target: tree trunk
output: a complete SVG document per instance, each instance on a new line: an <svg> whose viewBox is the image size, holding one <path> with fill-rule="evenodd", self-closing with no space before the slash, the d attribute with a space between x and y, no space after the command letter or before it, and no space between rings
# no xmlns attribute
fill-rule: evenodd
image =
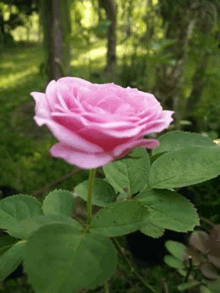
<svg viewBox="0 0 220 293"><path fill-rule="evenodd" d="M107 20L111 22L108 28L108 32L107 34L108 38L107 55L107 64L105 70L106 71L113 71L115 70L116 62L116 5L114 0L99 0L99 6L105 10Z"/></svg>
<svg viewBox="0 0 220 293"><path fill-rule="evenodd" d="M48 75L48 79L51 80L55 79L56 80L63 76L68 75L70 70L70 64L69 66L70 56L69 40L70 38L70 18L68 6L68 0L41 0L41 14L43 26L44 36L44 42L46 57L46 67Z"/></svg>

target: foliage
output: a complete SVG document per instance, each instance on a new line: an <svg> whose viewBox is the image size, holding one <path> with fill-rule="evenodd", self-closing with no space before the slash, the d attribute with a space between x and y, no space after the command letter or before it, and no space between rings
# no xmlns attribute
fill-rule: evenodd
<svg viewBox="0 0 220 293"><path fill-rule="evenodd" d="M0 33L0 45L5 44L10 46L13 42L13 38L11 32L15 29L20 26L24 26L28 21L28 17L39 10L39 1L34 0L28 1L30 0L21 0L23 1L15 0L2 0L0 4L0 28L1 26Z"/></svg>
<svg viewBox="0 0 220 293"><path fill-rule="evenodd" d="M27 14L25 15L29 15L34 12L32 11L37 11L39 7L38 8L39 2L40 1L32 0L21 0L23 1L17 0L1 0L1 2L11 6L15 6L18 10L18 11Z"/></svg>
<svg viewBox="0 0 220 293"><path fill-rule="evenodd" d="M173 241L167 241L165 245L167 249L171 255L166 255L164 259L165 263L171 267L177 270L184 278L184 282L178 286L178 290L182 292L187 290L197 285L202 293L205 287L209 289L207 292L220 293L220 286L219 288L220 281L220 275L218 271L220 267L220 263L219 252L220 249L218 240L220 236L220 230L219 225L212 225L212 229L207 233L201 230L194 231L191 235L189 241L189 246L186 246L181 243Z"/></svg>
<svg viewBox="0 0 220 293"><path fill-rule="evenodd" d="M154 166L157 162L171 154L180 151L185 160L190 157L191 161L196 161L198 168L194 167L194 173L190 175L192 182L196 182L199 173L200 180L204 181L210 178L207 168L203 168L203 162L197 159L194 152L190 154L181 151L190 149L186 146L194 140L195 148L199 149L201 158L206 156L209 149L209 169L214 177L220 174L219 159L212 167L212 161L220 152L220 147L198 135L194 135L190 133L172 132L161 138L162 154L151 164L148 156L143 149L135 149L127 158L111 163L111 168L104 167L104 171L107 179L117 191L125 193L123 200L116 200L112 196L110 202L105 202L105 194L109 192L110 186L107 182L98 180L93 191L94 199L99 200L100 205L104 205L89 222L78 222L70 217L75 209L74 199L70 192L62 190L56 190L48 194L42 203L30 196L21 194L11 196L0 201L0 228L5 229L15 242L5 238L1 245L1 252L2 280L16 268L24 259L25 269L36 292L67 292L78 291L84 287L94 288L102 284L115 273L117 258L116 249L108 237L115 237L131 233L140 229L144 233L151 235L155 233L155 227L182 232L191 231L199 222L197 212L189 201L174 191L166 190L164 185L160 190L152 188L151 179L155 171ZM168 246L169 251L178 259L167 257L167 262L173 267L182 268L181 262L183 255L178 252L184 246ZM218 262L216 254L219 250L212 250L196 245L198 238L192 236L191 244L204 253L204 248L209 251L208 260L218 267ZM179 172L185 186L189 183L186 179L188 175L185 166L178 165L175 172ZM77 192L86 200L83 184L75 187ZM176 186L172 181L172 176L168 176L166 185L169 189ZM217 225L211 233L212 244L216 236ZM172 142L173 138L177 143L177 151L172 150ZM161 164L156 173L161 172L165 167ZM203 274L208 274L205 267ZM207 147L203 143L212 145ZM94 271L88 271L92 267ZM171 161L165 164L170 165ZM143 173L138 172L139 168ZM138 174L136 177L131 174ZM125 162L126 166L122 167Z"/></svg>

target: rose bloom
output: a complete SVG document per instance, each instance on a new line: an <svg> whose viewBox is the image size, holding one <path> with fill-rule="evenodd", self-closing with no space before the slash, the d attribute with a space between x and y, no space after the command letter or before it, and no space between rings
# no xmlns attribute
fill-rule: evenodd
<svg viewBox="0 0 220 293"><path fill-rule="evenodd" d="M146 93L129 87L123 88L112 83L108 84L94 84L79 78L65 77L55 81L51 81L48 85L45 93L33 92L31 94L35 100L36 104L35 110L36 114L34 118L36 122L39 126L46 124L58 141L50 150L52 156L62 158L69 163L85 169L95 168L106 165L107 163L125 155L135 147L154 148L160 143L155 139L145 139L143 136L162 131L169 126L172 120L171 116L174 112L163 110L160 104L152 94Z"/></svg>

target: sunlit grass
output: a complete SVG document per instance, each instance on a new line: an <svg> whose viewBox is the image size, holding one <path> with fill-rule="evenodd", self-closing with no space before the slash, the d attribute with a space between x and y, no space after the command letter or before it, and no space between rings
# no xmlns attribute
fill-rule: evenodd
<svg viewBox="0 0 220 293"><path fill-rule="evenodd" d="M74 54L70 64L75 67L81 68L84 67L86 71L90 70L91 68L91 66L95 68L100 68L100 69L105 66L106 52L106 47L102 45L98 48L92 48L86 52L77 56L75 51L75 57Z"/></svg>
<svg viewBox="0 0 220 293"><path fill-rule="evenodd" d="M36 75L39 71L39 67L43 59L43 55L42 48L34 46L32 47L20 47L10 48L6 51L3 52L2 57L3 57L0 61L0 90L10 90L15 89L15 92L25 84L31 76Z"/></svg>
<svg viewBox="0 0 220 293"><path fill-rule="evenodd" d="M12 73L1 77L0 82L0 89L6 89L9 87L14 87L23 81L26 77L30 75L30 74L37 73L39 69L36 65L33 65L33 66L21 72L16 73Z"/></svg>
<svg viewBox="0 0 220 293"><path fill-rule="evenodd" d="M90 50L87 54L87 56L88 56L93 60L97 59L95 58L99 58L101 57L105 58L106 52L107 52L106 47L103 46L101 47Z"/></svg>
<svg viewBox="0 0 220 293"><path fill-rule="evenodd" d="M13 70L14 65L16 65L11 61L7 61L9 62L5 62L1 64L1 69L5 69L3 68Z"/></svg>

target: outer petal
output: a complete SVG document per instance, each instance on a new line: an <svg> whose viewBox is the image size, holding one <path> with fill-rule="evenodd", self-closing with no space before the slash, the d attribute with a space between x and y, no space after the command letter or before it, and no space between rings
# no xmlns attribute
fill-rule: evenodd
<svg viewBox="0 0 220 293"><path fill-rule="evenodd" d="M63 143L59 143L55 145L50 149L52 156L62 158L69 163L77 166L84 169L97 168L105 165L109 162L113 160L113 158L110 154L106 153L85 153L75 149L67 145L61 144Z"/></svg>
<svg viewBox="0 0 220 293"><path fill-rule="evenodd" d="M127 138L139 136L140 132L146 128L146 126L142 126L136 125L133 123L129 123L125 121L120 121L122 122L117 122L98 124L94 124L90 123L88 127L83 130L83 132L86 136L86 133L92 133L93 131L97 132L97 130L100 134L100 135L112 137L112 139L119 138Z"/></svg>
<svg viewBox="0 0 220 293"><path fill-rule="evenodd" d="M162 111L162 118L167 126L168 128L169 124L173 121L173 118L171 117L174 112L175 111L171 111L166 110Z"/></svg>
<svg viewBox="0 0 220 293"><path fill-rule="evenodd" d="M48 120L44 122L48 127L55 137L56 137L58 141L62 142L62 143L70 146L82 151L91 152L102 152L103 150L101 147L85 139L81 136L73 132L60 124L56 123L57 122L50 120Z"/></svg>
<svg viewBox="0 0 220 293"><path fill-rule="evenodd" d="M50 119L50 108L48 102L47 104L46 96L44 93L36 92L32 92L31 94L36 102L35 111L36 114L34 118L36 122L39 126L41 126L45 123L44 121L48 119Z"/></svg>
<svg viewBox="0 0 220 293"><path fill-rule="evenodd" d="M46 97L47 101L48 104L51 112L54 111L56 111L57 103L58 105L60 104L57 96L57 84L55 80L52 80L47 86L45 92Z"/></svg>
<svg viewBox="0 0 220 293"><path fill-rule="evenodd" d="M155 148L159 145L159 141L155 139L142 139L142 138L140 139L131 141L118 146L118 147L115 148L113 152L113 156L116 157L123 156L128 152L134 148L141 147L150 148L148 149Z"/></svg>
<svg viewBox="0 0 220 293"><path fill-rule="evenodd" d="M167 128L169 125L173 120L174 119L170 116L175 112L171 111L163 111L159 118L155 120L151 120L147 123L146 124L146 128L139 134L142 136L154 133L160 132ZM163 113L164 112L166 113Z"/></svg>
<svg viewBox="0 0 220 293"><path fill-rule="evenodd" d="M59 84L65 85L71 87L79 87L77 88L84 87L88 87L93 85L92 83L83 79L75 77L62 77L64 78L60 78L57 82Z"/></svg>
<svg viewBox="0 0 220 293"><path fill-rule="evenodd" d="M95 142L102 150L101 152L109 153L113 150L119 145L126 143L128 140L128 138L118 138L111 136L110 136L104 132L99 132L101 131L88 127L90 128L85 128L77 133L78 135L87 141L91 142L91 143ZM88 147L87 152L92 152ZM72 145L73 147L75 146L73 145ZM96 151L99 152L101 151Z"/></svg>

